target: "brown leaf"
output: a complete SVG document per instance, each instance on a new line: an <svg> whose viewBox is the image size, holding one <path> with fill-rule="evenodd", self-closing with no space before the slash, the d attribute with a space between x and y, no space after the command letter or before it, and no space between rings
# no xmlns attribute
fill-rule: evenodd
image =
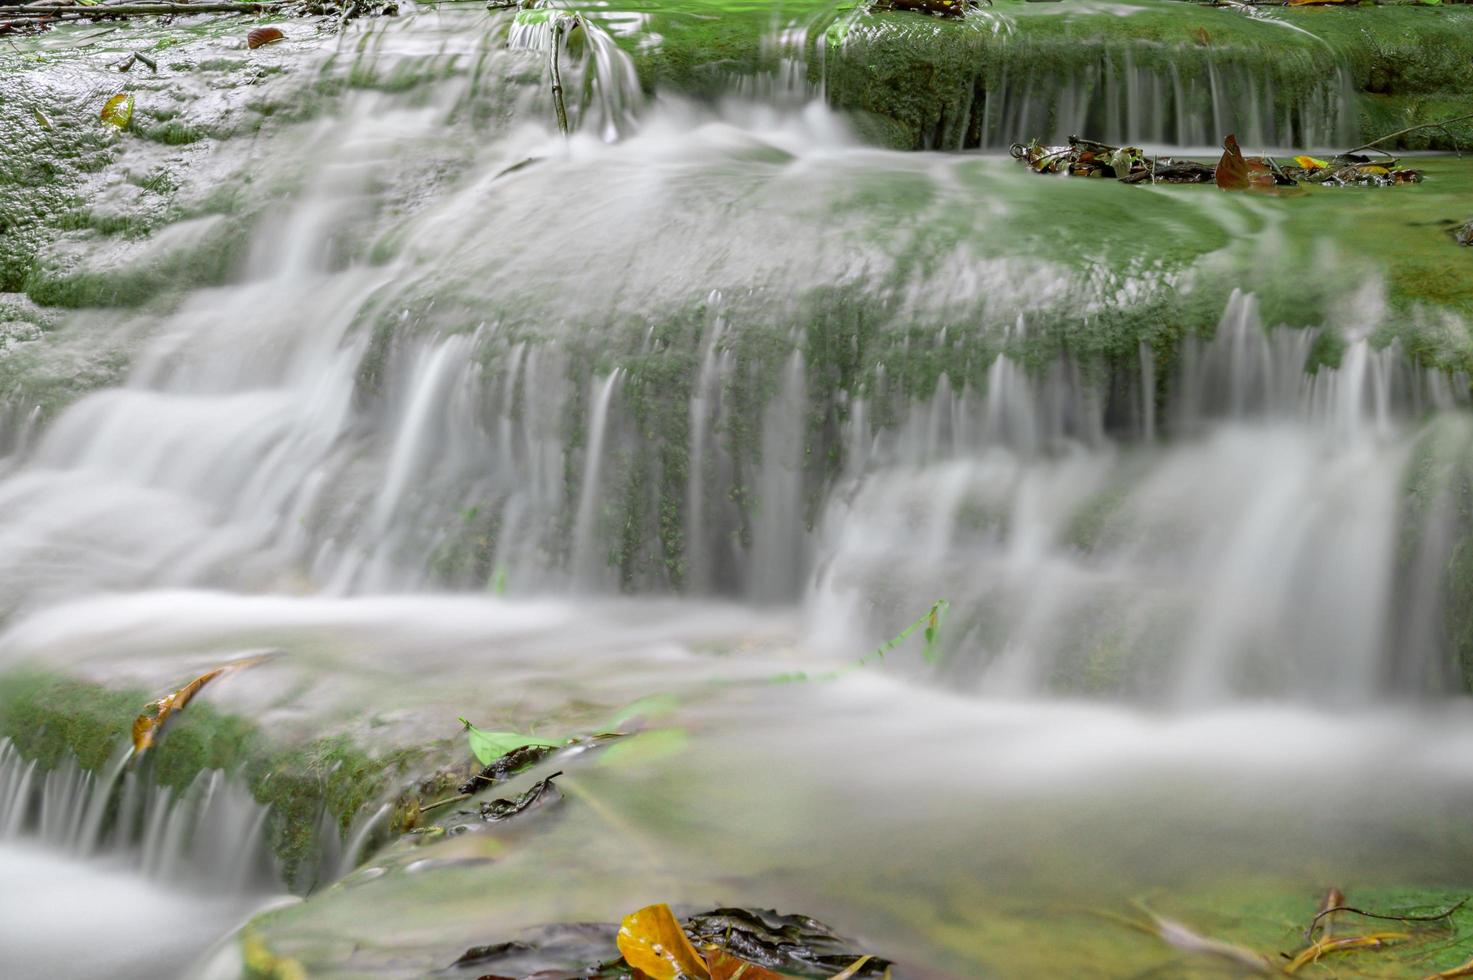
<svg viewBox="0 0 1473 980"><path fill-rule="evenodd" d="M1275 184L1274 174L1266 161L1261 158L1245 158L1233 134L1229 134L1224 141L1224 152L1219 160L1215 173L1215 182L1221 190L1242 190L1271 187Z"/></svg>
<svg viewBox="0 0 1473 980"><path fill-rule="evenodd" d="M1194 33L1195 42L1200 46L1211 46L1211 41L1210 36L1206 29L1202 27L1197 27Z"/></svg>
<svg viewBox="0 0 1473 980"><path fill-rule="evenodd" d="M713 945L702 947L701 954L704 958L712 980L785 980L781 975L728 953Z"/></svg>
<svg viewBox="0 0 1473 980"><path fill-rule="evenodd" d="M280 29L273 27L261 27L250 31L247 36L248 49L255 49L284 39L285 35Z"/></svg>
<svg viewBox="0 0 1473 980"><path fill-rule="evenodd" d="M662 903L646 907L625 917L616 938L617 946L628 964L654 980L710 980L710 972L667 905Z"/></svg>
<svg viewBox="0 0 1473 980"><path fill-rule="evenodd" d="M206 684L227 672L256 664L266 660L269 656L258 656L223 665L206 672L172 693L148 704L132 725L132 740L135 752L141 754L153 745L166 722L174 713L182 710L199 692Z"/></svg>

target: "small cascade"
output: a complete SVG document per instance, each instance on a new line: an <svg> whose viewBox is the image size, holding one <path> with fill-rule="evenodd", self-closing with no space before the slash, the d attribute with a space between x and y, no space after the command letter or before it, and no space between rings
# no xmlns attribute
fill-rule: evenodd
<svg viewBox="0 0 1473 980"><path fill-rule="evenodd" d="M1447 540L1446 513L1435 505L1408 526L1397 505L1409 465L1408 434L1423 406L1446 412L1454 407L1437 375L1414 373L1395 346L1374 350L1364 338L1349 341L1338 366L1304 370L1316 339L1314 331L1264 330L1250 296L1235 295L1213 340L1190 342L1169 384L1168 446L1153 441L1101 442L1101 405L1076 378L1060 384L1065 365L1032 378L1001 357L991 368L986 402L965 408L970 393L938 389L937 398L981 422L971 432L936 424L947 411L933 403L913 405L908 422L871 444L868 471L832 499L822 519L815 604L825 624L863 620L856 609L834 612L863 594L876 621L894 623L942 596L961 610L953 681L998 694L1126 692L1150 701L1208 702L1265 693L1359 702L1385 695L1388 674L1449 661L1446 640L1428 630L1447 610L1424 608L1422 617L1402 617L1398 541ZM872 645L884 636L843 632L834 644ZM1422 556L1411 573L1426 576L1446 557ZM1142 371L1145 391L1158 388L1152 371Z"/></svg>
<svg viewBox="0 0 1473 980"><path fill-rule="evenodd" d="M25 760L8 738L0 743L0 841L32 838L59 852L77 858L104 857L151 879L220 894L260 894L279 886L264 836L266 808L256 803L246 788L218 771L202 772L183 792L152 784L138 769L124 769L133 753L120 748L99 772L84 771L70 755L51 770L38 770L35 760Z"/></svg>
<svg viewBox="0 0 1473 980"><path fill-rule="evenodd" d="M927 149L1002 148L1032 139L1063 144L1072 134L1111 143L1164 147L1213 147L1231 132L1248 147L1326 147L1352 145L1359 135L1357 92L1350 69L1339 62L1329 47L1306 38L1267 60L1257 48L1226 48L1213 45L1124 45L1082 35L1054 41L1015 35L994 23L978 18L970 45L952 38L943 71L951 87L937 86L924 142ZM881 99L875 78L865 78L858 66L906 42L893 24L846 25L840 32L843 55L829 58L829 92L839 105Z"/></svg>

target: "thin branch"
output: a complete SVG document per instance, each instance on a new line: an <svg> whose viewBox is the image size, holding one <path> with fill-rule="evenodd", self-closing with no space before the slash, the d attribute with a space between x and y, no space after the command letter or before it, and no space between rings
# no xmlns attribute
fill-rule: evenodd
<svg viewBox="0 0 1473 980"><path fill-rule="evenodd" d="M467 799L473 794L466 793L447 798L419 807L419 812L424 813L452 803Z"/></svg>
<svg viewBox="0 0 1473 980"><path fill-rule="evenodd" d="M552 41L551 66L553 99L560 132L566 137L570 133L559 66L559 54L564 28L564 20L560 17L554 22Z"/></svg>
<svg viewBox="0 0 1473 980"><path fill-rule="evenodd" d="M1380 144L1404 135L1423 129L1446 127L1450 124L1473 119L1473 112L1437 121L1420 124L1389 134L1347 151L1343 155L1347 155L1368 149L1372 149Z"/></svg>
<svg viewBox="0 0 1473 980"><path fill-rule="evenodd" d="M1417 916L1383 914L1371 912L1344 905L1339 905L1324 909L1316 914L1305 934L1307 944L1313 942L1313 934L1321 919L1333 913L1344 911L1370 918L1393 921L1410 922L1436 921L1448 918L1468 903L1469 898L1465 898L1437 914Z"/></svg>

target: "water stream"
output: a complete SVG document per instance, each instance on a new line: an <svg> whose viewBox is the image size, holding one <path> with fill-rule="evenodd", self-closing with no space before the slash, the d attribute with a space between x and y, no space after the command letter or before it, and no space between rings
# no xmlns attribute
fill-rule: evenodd
<svg viewBox="0 0 1473 980"><path fill-rule="evenodd" d="M976 148L1088 129L1102 137L1199 146L1215 142L1229 101L1244 143L1325 145L1355 138L1337 74L1292 105L1256 95L1254 68L1226 62L1175 75L1104 50L1099 69L1059 85L1011 76L925 153L878 150L825 97L833 45L873 43L839 17L776 22L766 44L773 70L731 78L717 100L643 91L625 38L656 45L647 11L499 12L443 5L367 22L292 54L323 78L372 77L306 119L263 129L250 150L268 206L245 220L243 259L223 284L191 286L168 304L68 321L127 351L124 376L53 409L7 405L0 463L0 662L160 690L242 650L282 653L209 695L286 739L338 729L391 747L454 735L456 715L555 727L657 691L678 695L684 752L569 772L570 812L544 835L516 837L491 865L473 842L313 897L277 938L321 975L422 975L466 948L544 921L612 921L646 901L738 902L810 912L937 976L1038 975L1002 925L1052 903L1207 890L1245 881L1467 883L1473 737L1446 570L1467 543L1461 504L1473 442L1467 377L1415 358L1388 281L1336 250L1334 214L1290 223L1282 203L1185 189L1089 188L1034 177ZM262 847L263 809L231 778L209 771L181 796L148 784L119 757L96 776L66 762L47 773L0 745L0 939L10 976L205 975L208 948L282 887ZM838 681L769 685L773 674L828 671L873 649L941 598L949 601L938 664L904 652ZM342 847L341 871L373 852L377 800ZM547 83L555 43L573 132L558 134ZM190 240L175 226L140 243L128 261L146 263ZM1280 324L1293 300L1316 303L1313 319Z"/></svg>

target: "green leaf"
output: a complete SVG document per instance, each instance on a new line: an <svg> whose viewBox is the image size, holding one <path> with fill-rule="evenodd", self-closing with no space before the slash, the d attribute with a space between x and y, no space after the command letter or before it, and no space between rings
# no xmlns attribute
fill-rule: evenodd
<svg viewBox="0 0 1473 980"><path fill-rule="evenodd" d="M561 743L513 732L487 732L477 728L462 717L457 719L465 726L471 751L484 767L502 756L517 749L529 746L561 747Z"/></svg>
<svg viewBox="0 0 1473 980"><path fill-rule="evenodd" d="M641 732L611 746L599 756L600 764L614 766L640 766L678 755L685 751L689 742L689 737L683 729L671 728Z"/></svg>
<svg viewBox="0 0 1473 980"><path fill-rule="evenodd" d="M671 694L657 693L639 699L619 709L609 720L605 727L611 730L618 730L630 721L637 718L653 718L669 714L678 709L679 700Z"/></svg>
<svg viewBox="0 0 1473 980"><path fill-rule="evenodd" d="M104 105L99 115L101 120L120 129L126 129L130 124L134 108L134 98L132 94L125 93L112 96Z"/></svg>
<svg viewBox="0 0 1473 980"><path fill-rule="evenodd" d="M51 122L39 108L33 108L33 114L36 122L43 130L51 130L53 127Z"/></svg>

